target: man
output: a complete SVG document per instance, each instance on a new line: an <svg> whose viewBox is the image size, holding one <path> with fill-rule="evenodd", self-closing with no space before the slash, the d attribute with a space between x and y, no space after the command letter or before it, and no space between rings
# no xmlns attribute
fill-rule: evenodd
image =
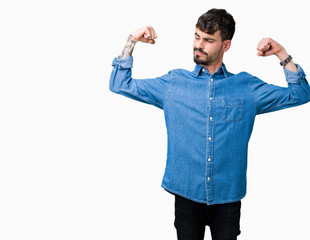
<svg viewBox="0 0 310 240"><path fill-rule="evenodd" d="M152 79L135 79L131 77L132 58L131 54L137 41L154 44L157 37L156 33L151 26L145 27L131 33L122 54L112 62L114 67L110 80L110 90L136 100L151 104L164 110L168 136L168 148L166 168L162 184L164 189L175 195L175 223L178 239L185 240L203 239L206 225L210 226L211 234L213 240L225 239L230 240L236 239L240 232L240 217L241 199L246 195L246 177L248 144L256 115L279 110L303 104L310 100L310 88L302 68L294 63L292 58L280 44L269 38L262 39L257 46L258 56L265 56L276 55L284 69L284 73L288 84L287 88L271 85L245 72L234 74L228 72L223 62L224 53L229 50L235 29L235 22L232 16L223 9L211 9L200 17L197 22L194 43L194 61L196 65L194 71L188 71L181 69L173 70L163 76Z"/></svg>

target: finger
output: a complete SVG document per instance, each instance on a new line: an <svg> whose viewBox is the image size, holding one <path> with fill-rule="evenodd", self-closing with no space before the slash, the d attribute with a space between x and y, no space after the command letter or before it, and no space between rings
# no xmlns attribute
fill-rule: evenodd
<svg viewBox="0 0 310 240"><path fill-rule="evenodd" d="M146 27L148 28L148 37L151 39L153 39L153 28L150 26Z"/></svg>
<svg viewBox="0 0 310 240"><path fill-rule="evenodd" d="M268 38L263 38L259 43L257 47L257 50L260 51L265 51L269 49L270 47L270 42Z"/></svg>
<svg viewBox="0 0 310 240"><path fill-rule="evenodd" d="M264 52L266 52L266 51L270 50L271 46L271 44L267 43L268 44L263 45L260 50Z"/></svg>
<svg viewBox="0 0 310 240"><path fill-rule="evenodd" d="M150 38L150 34L148 29L146 29L146 31L144 33L143 38L147 39Z"/></svg>
<svg viewBox="0 0 310 240"><path fill-rule="evenodd" d="M157 35L153 27L151 26L146 27L148 28L148 35L150 39L156 39L157 37Z"/></svg>
<svg viewBox="0 0 310 240"><path fill-rule="evenodd" d="M141 38L140 42L141 41L142 42L154 44L155 42L155 40L154 39L146 38Z"/></svg>
<svg viewBox="0 0 310 240"><path fill-rule="evenodd" d="M262 51L258 51L257 54L259 56L264 56L264 53Z"/></svg>
<svg viewBox="0 0 310 240"><path fill-rule="evenodd" d="M157 37L157 35L154 29L152 29L153 31L153 39L156 39Z"/></svg>
<svg viewBox="0 0 310 240"><path fill-rule="evenodd" d="M267 40L265 40L261 42L258 50L261 51L265 52L266 51L270 49L271 45Z"/></svg>

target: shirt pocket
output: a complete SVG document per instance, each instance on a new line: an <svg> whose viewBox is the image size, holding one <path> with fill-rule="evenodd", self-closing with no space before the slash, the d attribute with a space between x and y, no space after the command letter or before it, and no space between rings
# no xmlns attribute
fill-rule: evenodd
<svg viewBox="0 0 310 240"><path fill-rule="evenodd" d="M236 122L242 120L243 114L243 106L244 100L242 99L222 99L222 119L228 122Z"/></svg>

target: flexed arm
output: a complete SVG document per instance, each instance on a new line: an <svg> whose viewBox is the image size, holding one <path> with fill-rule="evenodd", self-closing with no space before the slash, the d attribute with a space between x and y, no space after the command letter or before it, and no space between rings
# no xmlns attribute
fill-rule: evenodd
<svg viewBox="0 0 310 240"><path fill-rule="evenodd" d="M132 52L134 48L137 41L139 41L147 43L155 44L155 40L157 37L157 35L153 27L151 26L146 26L135 31L130 34L122 52L119 58L119 59L123 59L128 57L132 55Z"/></svg>
<svg viewBox="0 0 310 240"><path fill-rule="evenodd" d="M257 47L258 52L257 55L260 56L265 56L276 55L280 61L281 62L288 58L289 56L284 47L274 40L270 38L263 38L259 43ZM285 66L286 69L291 71L298 72L298 69L293 61L294 60L290 60Z"/></svg>
<svg viewBox="0 0 310 240"><path fill-rule="evenodd" d="M310 101L310 87L306 79L305 74L303 70L299 65L294 63L287 52L286 52L285 48L271 38L263 38L259 43L257 47L258 52L257 55L260 56L267 56L276 55L281 62L287 59L287 61L284 67L284 72L288 87L282 87L271 84L268 84L256 77L251 77L249 85L253 100L257 110L257 114L260 114L279 110L300 105L306 103Z"/></svg>
<svg viewBox="0 0 310 240"><path fill-rule="evenodd" d="M136 43L139 41L147 43L154 44L157 37L155 30L151 26L147 26L139 29L135 31L130 34L123 50L120 56L114 59L113 64L113 68L110 79L110 84L109 86L111 91L122 95L135 100L150 104L162 109L172 87L173 78L173 74L170 72L160 77L144 79L138 79L132 78L132 73L131 69L133 65L133 58L131 55Z"/></svg>

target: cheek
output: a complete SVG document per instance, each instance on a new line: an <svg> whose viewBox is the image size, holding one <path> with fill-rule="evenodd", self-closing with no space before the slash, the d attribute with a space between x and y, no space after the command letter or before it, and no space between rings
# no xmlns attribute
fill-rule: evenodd
<svg viewBox="0 0 310 240"><path fill-rule="evenodd" d="M220 49L216 46L210 46L206 47L206 51L210 54L208 55L213 55L217 53L219 50Z"/></svg>
<svg viewBox="0 0 310 240"><path fill-rule="evenodd" d="M200 43L196 40L194 40L193 45L194 48L197 48L199 44Z"/></svg>

